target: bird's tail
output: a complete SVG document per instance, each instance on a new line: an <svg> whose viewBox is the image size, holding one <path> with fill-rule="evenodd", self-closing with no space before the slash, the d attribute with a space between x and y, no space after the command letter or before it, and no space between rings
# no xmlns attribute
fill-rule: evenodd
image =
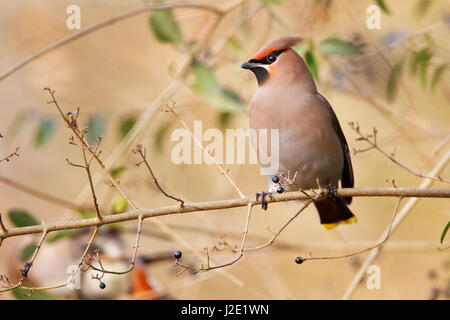
<svg viewBox="0 0 450 320"><path fill-rule="evenodd" d="M352 223L356 223L358 219L354 215L350 210L347 205L342 198L330 198L314 202L314 203L318 211L320 218L321 225L328 230L333 228L340 224L344 223L347 224Z"/></svg>

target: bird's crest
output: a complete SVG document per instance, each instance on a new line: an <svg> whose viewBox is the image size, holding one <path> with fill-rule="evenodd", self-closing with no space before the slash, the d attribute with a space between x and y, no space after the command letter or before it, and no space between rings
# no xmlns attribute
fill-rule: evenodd
<svg viewBox="0 0 450 320"><path fill-rule="evenodd" d="M296 45L296 44L300 43L304 40L303 39L299 37L284 37L272 41L267 44L260 49L254 57L253 59L257 60L261 60L269 54L274 51L284 50Z"/></svg>

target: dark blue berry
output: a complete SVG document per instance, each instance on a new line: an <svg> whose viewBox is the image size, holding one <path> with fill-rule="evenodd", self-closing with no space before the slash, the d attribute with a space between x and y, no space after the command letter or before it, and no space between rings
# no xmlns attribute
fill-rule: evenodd
<svg viewBox="0 0 450 320"><path fill-rule="evenodd" d="M276 193L283 193L284 192L284 188L280 186L279 186L276 191L278 192Z"/></svg>
<svg viewBox="0 0 450 320"><path fill-rule="evenodd" d="M106 284L104 282L100 282L99 287L101 289L105 289L106 288Z"/></svg>
<svg viewBox="0 0 450 320"><path fill-rule="evenodd" d="M272 180L274 183L279 183L280 180L278 176L274 176L273 175Z"/></svg>
<svg viewBox="0 0 450 320"><path fill-rule="evenodd" d="M304 261L304 259L300 257L296 257L295 262L298 264L302 264Z"/></svg>
<svg viewBox="0 0 450 320"><path fill-rule="evenodd" d="M180 259L182 256L182 252L180 251L176 251L174 252L174 256L176 259Z"/></svg>

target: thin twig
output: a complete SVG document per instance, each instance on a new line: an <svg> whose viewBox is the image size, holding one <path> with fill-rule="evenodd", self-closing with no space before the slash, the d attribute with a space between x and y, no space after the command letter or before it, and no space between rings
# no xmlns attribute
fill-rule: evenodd
<svg viewBox="0 0 450 320"><path fill-rule="evenodd" d="M371 250L369 255L357 273L348 287L342 298L343 299L348 299L352 296L359 285L368 267L377 257L382 248L378 247ZM402 208L395 219L394 222L389 230L392 232L402 223L404 219L410 212L418 202L420 198L416 197L411 197L408 201ZM431 176L435 176L439 174L446 166L450 159L450 149L438 162L434 167L429 174ZM422 182L419 189L426 190L435 180L428 179ZM384 233L388 233L387 229Z"/></svg>
<svg viewBox="0 0 450 320"><path fill-rule="evenodd" d="M4 161L8 162L10 161L12 157L16 156L19 157L19 153L18 153L20 149L20 147L16 147L15 151L4 157L0 159L0 163Z"/></svg>
<svg viewBox="0 0 450 320"><path fill-rule="evenodd" d="M68 118L62 110L57 101L55 97L55 90L50 89L49 87L45 87L44 90L48 91L51 96L52 100L48 102L54 104L63 119L78 139L83 147L85 147L89 151L100 166L104 171L116 189L121 195L128 203L130 207L136 210L137 206L133 203L123 191L107 169L100 158L92 149L89 144L84 137L81 131L76 124L76 121L72 118Z"/></svg>
<svg viewBox="0 0 450 320"><path fill-rule="evenodd" d="M382 246L386 244L386 243L390 237L393 223L398 211L401 201L404 198L400 197L399 197L394 210L390 223L388 227L388 231L381 240L382 241L378 240L376 244L366 248L350 253L342 255L334 256L325 256L313 257L310 252L310 257L299 257L302 261L313 260L333 260L346 258L362 254L371 250Z"/></svg>
<svg viewBox="0 0 450 320"><path fill-rule="evenodd" d="M75 276L81 268L82 264L83 264L88 252L91 247L98 232L100 226L95 226L94 231L86 247L84 252L79 261L77 267L66 282L56 285L51 286L35 287L29 287L23 286L23 279L20 279L16 285L4 288L0 288L0 293L12 290L17 288L21 288L27 290L31 293L35 291L39 291L55 289L65 287L73 282Z"/></svg>
<svg viewBox="0 0 450 320"><path fill-rule="evenodd" d="M0 75L0 81L1 81L22 68L34 60L52 51L68 44L74 41L98 30L105 27L146 12L161 10L181 8L190 8L209 11L218 15L222 15L225 13L222 9L212 6L201 4L173 3L171 4L158 4L130 10L122 13L111 18L108 18L92 25L82 30L65 37L45 47L17 63L1 74Z"/></svg>
<svg viewBox="0 0 450 320"><path fill-rule="evenodd" d="M88 266L94 270L101 272L104 274L109 273L107 274L122 275L130 272L134 269L135 265L135 261L137 256L137 252L139 245L140 238L143 221L143 215L140 215L138 219L138 225L136 234L136 238L133 252L129 268L124 271L114 271L105 269L103 266L99 255L97 255L97 259L99 263L100 267L101 268L98 268L92 265L92 263L88 263Z"/></svg>
<svg viewBox="0 0 450 320"><path fill-rule="evenodd" d="M397 165L411 173L416 176L422 178L430 179L439 182L450 183L450 180L445 179L440 177L436 177L424 174L416 171L395 159L394 154L389 154L382 149L378 144L376 140L377 131L374 127L372 134L368 135L363 134L360 130L359 124L354 122L350 122L349 125L351 129L359 135L358 141L365 141L371 146L366 149L358 150L354 150L355 154L356 153L364 152L372 149L376 149L379 152Z"/></svg>
<svg viewBox="0 0 450 320"><path fill-rule="evenodd" d="M302 213L313 201L314 200L309 200L305 202L305 204L289 219L288 219L278 231L274 232L267 228L273 235L271 239L264 243L255 247L245 249L245 251L254 251L259 250L273 244L276 239L286 227Z"/></svg>
<svg viewBox="0 0 450 320"><path fill-rule="evenodd" d="M210 152L204 148L202 144L187 125L185 122L178 114L175 110L175 103L173 100L171 104L166 104L167 110L167 111L172 113L189 133L195 142L215 165L219 169L220 173L226 177L226 178L236 191L241 197L241 198L245 198L245 196L237 185L230 176L226 170L219 164L217 162Z"/></svg>
<svg viewBox="0 0 450 320"><path fill-rule="evenodd" d="M176 197L169 194L161 187L156 178L146 158L146 148L144 147L140 144L139 143L133 151L133 153L141 155L142 161L136 165L138 166L143 162L146 166L149 172L152 177L153 181L161 193L162 193L167 197L176 201L180 203L181 206L183 206L184 202L182 199Z"/></svg>

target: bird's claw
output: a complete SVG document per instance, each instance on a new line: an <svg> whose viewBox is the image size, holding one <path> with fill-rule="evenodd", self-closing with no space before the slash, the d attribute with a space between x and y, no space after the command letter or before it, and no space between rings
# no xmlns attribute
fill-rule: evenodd
<svg viewBox="0 0 450 320"><path fill-rule="evenodd" d="M273 197L271 192L267 192L263 191L260 193L256 193L256 199L258 202L260 196L261 198L261 206L263 210L267 210L268 206L268 202L267 204L265 197L266 195L269 196L270 200L273 200Z"/></svg>
<svg viewBox="0 0 450 320"><path fill-rule="evenodd" d="M327 192L327 196L333 198L337 198L337 187L331 184L328 184L326 188Z"/></svg>

